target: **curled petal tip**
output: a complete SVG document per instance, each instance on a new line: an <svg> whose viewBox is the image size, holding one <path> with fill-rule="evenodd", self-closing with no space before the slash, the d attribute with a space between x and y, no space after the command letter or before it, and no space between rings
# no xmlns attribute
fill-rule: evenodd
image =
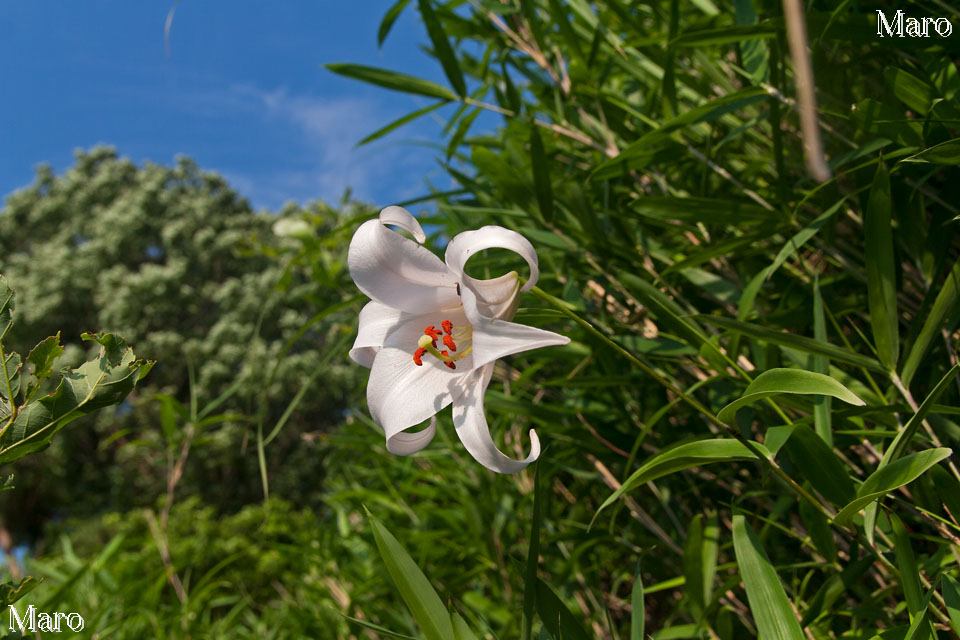
<svg viewBox="0 0 960 640"><path fill-rule="evenodd" d="M411 233L418 243L422 244L426 239L425 233L416 218L407 210L402 207L393 205L383 208L379 215L379 219L382 224L388 224L397 226Z"/></svg>
<svg viewBox="0 0 960 640"><path fill-rule="evenodd" d="M539 456L541 452L541 445L535 429L529 429L529 435L531 442L531 451L527 459L531 462L535 461Z"/></svg>

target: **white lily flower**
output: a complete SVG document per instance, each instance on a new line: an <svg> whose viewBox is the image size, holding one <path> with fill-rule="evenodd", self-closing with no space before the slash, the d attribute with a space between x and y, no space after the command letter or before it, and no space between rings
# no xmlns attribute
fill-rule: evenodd
<svg viewBox="0 0 960 640"><path fill-rule="evenodd" d="M516 313L519 292L532 288L539 277L537 255L531 243L519 233L494 225L459 234L448 243L444 262L421 244L427 238L417 220L404 208L393 206L382 209L378 220L366 221L356 232L348 249L348 269L358 288L372 299L360 312L358 336L349 354L354 361L371 369L367 390L368 405L373 419L385 430L387 450L398 455L408 455L423 449L435 436L437 412L452 404L455 429L467 451L486 468L501 473L515 473L538 458L541 446L534 430L530 429L531 453L522 460L514 460L498 450L490 434L483 407L483 399L497 358L540 347L567 344L570 338L510 321ZM490 280L474 279L464 272L465 263L474 254L488 248L506 248L521 255L530 267L530 278L521 290L516 271ZM384 226L392 224L413 234L415 242ZM408 430L430 418L429 427L415 433Z"/></svg>

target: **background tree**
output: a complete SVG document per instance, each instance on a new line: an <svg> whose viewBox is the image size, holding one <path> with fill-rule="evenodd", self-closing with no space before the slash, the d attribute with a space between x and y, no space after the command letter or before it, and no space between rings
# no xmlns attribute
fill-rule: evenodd
<svg viewBox="0 0 960 640"><path fill-rule="evenodd" d="M42 166L33 185L10 195L0 215L0 270L18 285L20 319L10 339L21 348L60 330L65 345L64 364L81 362L89 349L79 335L95 326L120 332L138 346L138 352L158 362L147 382L117 411L101 413L95 426L74 429L48 453L33 458L31 471L22 471L22 492L4 496L4 518L34 535L51 514L85 515L153 503L165 490L171 448L181 449L186 419L177 415L170 433L161 430L161 412L174 409L151 400L156 393L166 394L182 407L190 406L191 394L204 404L227 392L216 413L232 416L204 429L194 425L191 437L201 437L204 453L185 467L184 486L220 508L231 509L263 497L254 436L258 421L270 429L280 417L292 394L309 380L310 389L270 450L271 468L280 473L276 481L288 485L290 499L307 500L320 476L306 433L322 432L336 422L360 373L339 363L321 365L323 347L339 333L328 324L307 326L296 342L291 341L315 313L339 301L348 289L342 273L310 281L292 266L291 240L270 231L279 217L254 210L217 175L202 171L191 161L182 157L175 167L137 166L106 147L78 153L75 166L61 176ZM304 226L308 235L339 226L339 213L316 204L307 210L288 208L280 217ZM341 248L325 244L324 250L337 254Z"/></svg>

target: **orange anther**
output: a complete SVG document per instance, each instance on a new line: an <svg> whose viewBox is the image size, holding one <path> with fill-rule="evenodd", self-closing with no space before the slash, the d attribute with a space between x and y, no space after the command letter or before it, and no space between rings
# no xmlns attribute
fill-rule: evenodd
<svg viewBox="0 0 960 640"><path fill-rule="evenodd" d="M455 371L456 367L455 363L445 361L444 364L449 368ZM441 355L449 357L449 355L448 351L444 350L445 351L441 351Z"/></svg>
<svg viewBox="0 0 960 640"><path fill-rule="evenodd" d="M452 335L453 329L453 325L451 321L447 320L443 320L441 324L444 331L446 333L449 335Z"/></svg>
<svg viewBox="0 0 960 640"><path fill-rule="evenodd" d="M433 326L435 325L431 325L426 327L424 331L424 335L431 337L431 339L435 341L438 339L440 332Z"/></svg>
<svg viewBox="0 0 960 640"><path fill-rule="evenodd" d="M422 360L422 356L426 354L426 348L418 348L413 356L413 360L417 366L423 366Z"/></svg>
<svg viewBox="0 0 960 640"><path fill-rule="evenodd" d="M450 350L454 351L458 350L455 343L450 335L443 335L443 341L444 345L448 347Z"/></svg>

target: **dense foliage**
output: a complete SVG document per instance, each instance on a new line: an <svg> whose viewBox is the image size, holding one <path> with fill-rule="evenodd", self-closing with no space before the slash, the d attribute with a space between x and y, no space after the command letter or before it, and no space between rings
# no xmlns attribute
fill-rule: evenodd
<svg viewBox="0 0 960 640"><path fill-rule="evenodd" d="M437 100L411 116L446 115L448 144L441 161L459 188L425 195L436 207L420 215L437 250L458 231L494 223L516 230L536 244L542 266L539 288L523 296L517 320L570 335L570 345L501 360L486 398L487 417L504 451L521 452L532 426L548 446L537 466L512 476L491 475L463 452L446 412L431 447L409 459L391 456L354 387L342 389L349 413L327 404L315 414L336 428L302 438L316 460L315 513L271 501L222 518L200 499L174 504L162 526L134 511L76 528L77 547L38 561L58 604L86 611L109 637L228 635L232 637L441 637L560 638L922 638L960 633L958 570L960 476L951 452L960 437L957 333L960 316L960 247L956 231L960 190L960 79L955 38L878 39L875 7L809 2L806 15L828 179L820 184L808 175L785 19L777 2L650 2L527 0L466 3L419 1L417 5L449 87L389 71L344 63L328 65L336 73ZM345 279L342 250L363 213L355 217L297 216L310 225L251 258L285 266L281 287L300 282L315 295L296 299L295 311L338 336L363 304ZM216 397L208 388L167 405L187 429ZM514 258L490 251L468 264L477 276L524 269ZM311 352L327 368L348 366L343 342ZM380 39L411 2L400 0L382 21ZM917 2L907 14L940 15L947 5ZM188 485L181 490L209 497L212 488ZM233 242L224 250L251 252L253 245ZM410 117L370 136L388 135Z"/></svg>

